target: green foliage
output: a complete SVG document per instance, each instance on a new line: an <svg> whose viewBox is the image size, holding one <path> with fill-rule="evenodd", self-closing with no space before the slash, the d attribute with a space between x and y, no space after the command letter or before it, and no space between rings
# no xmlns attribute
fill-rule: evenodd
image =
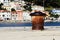
<svg viewBox="0 0 60 40"><path fill-rule="evenodd" d="M23 1L31 2L34 0L25 0Z"/></svg>
<svg viewBox="0 0 60 40"><path fill-rule="evenodd" d="M3 10L7 10L5 7Z"/></svg>
<svg viewBox="0 0 60 40"><path fill-rule="evenodd" d="M2 8L3 4L4 3L0 3L0 10L3 10L5 8Z"/></svg>
<svg viewBox="0 0 60 40"><path fill-rule="evenodd" d="M12 11L16 11L13 7L11 10Z"/></svg>
<svg viewBox="0 0 60 40"><path fill-rule="evenodd" d="M10 0L12 2L15 0Z"/></svg>
<svg viewBox="0 0 60 40"><path fill-rule="evenodd" d="M50 16L51 17L53 17L57 19L59 16L60 15L51 13Z"/></svg>
<svg viewBox="0 0 60 40"><path fill-rule="evenodd" d="M53 17L58 18L60 16L57 14Z"/></svg>
<svg viewBox="0 0 60 40"><path fill-rule="evenodd" d="M49 11L53 9L53 7L45 7L45 10Z"/></svg>
<svg viewBox="0 0 60 40"><path fill-rule="evenodd" d="M25 0L23 1L32 2L36 5L38 5L48 7L52 7L56 8L60 7L60 0Z"/></svg>
<svg viewBox="0 0 60 40"><path fill-rule="evenodd" d="M31 8L33 7L29 6L28 11L30 11L31 13L32 9Z"/></svg>
<svg viewBox="0 0 60 40"><path fill-rule="evenodd" d="M32 11L32 9L30 8L32 8L30 4L28 4L24 6L25 10Z"/></svg>
<svg viewBox="0 0 60 40"><path fill-rule="evenodd" d="M36 5L42 5L43 6L42 2L43 4L43 0L23 0L27 2L34 3Z"/></svg>
<svg viewBox="0 0 60 40"><path fill-rule="evenodd" d="M54 13L53 15L51 12L50 17L54 17Z"/></svg>
<svg viewBox="0 0 60 40"><path fill-rule="evenodd" d="M60 7L60 0L46 0L45 3L45 7L47 7L51 6L55 8L56 8Z"/></svg>

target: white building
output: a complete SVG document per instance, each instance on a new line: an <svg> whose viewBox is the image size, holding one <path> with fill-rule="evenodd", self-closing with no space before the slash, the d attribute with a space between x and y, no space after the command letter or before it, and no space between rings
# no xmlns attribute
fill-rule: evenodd
<svg viewBox="0 0 60 40"><path fill-rule="evenodd" d="M0 3L1 1L4 5L8 6L6 5L9 5L10 0L0 0Z"/></svg>
<svg viewBox="0 0 60 40"><path fill-rule="evenodd" d="M9 5L10 0L3 0L4 5L7 6Z"/></svg>
<svg viewBox="0 0 60 40"><path fill-rule="evenodd" d="M23 12L23 20L27 21L31 21L31 19L30 12Z"/></svg>
<svg viewBox="0 0 60 40"><path fill-rule="evenodd" d="M9 12L1 12L0 15L0 19L3 20L11 20L11 13Z"/></svg>
<svg viewBox="0 0 60 40"><path fill-rule="evenodd" d="M53 9L52 12L52 13L60 15L60 10Z"/></svg>
<svg viewBox="0 0 60 40"><path fill-rule="evenodd" d="M2 7L7 9L9 12L11 10L10 1L11 0L3 0L3 6Z"/></svg>
<svg viewBox="0 0 60 40"><path fill-rule="evenodd" d="M18 15L16 12L15 12L11 12L11 20L19 20L17 19Z"/></svg>
<svg viewBox="0 0 60 40"><path fill-rule="evenodd" d="M25 2L21 0L15 0L11 2L11 0L0 0L0 4L2 1L3 5L4 3L3 8L5 8L9 11L11 11L11 8L14 8L16 10L20 9L18 10L24 10L23 5L25 5Z"/></svg>
<svg viewBox="0 0 60 40"><path fill-rule="evenodd" d="M11 15L12 17L11 21L12 20L18 20L18 14L13 14Z"/></svg>
<svg viewBox="0 0 60 40"><path fill-rule="evenodd" d="M10 2L11 8L14 8L16 10L24 10L23 6L26 4L22 1L18 2ZM13 6L12 7L12 5L13 5Z"/></svg>

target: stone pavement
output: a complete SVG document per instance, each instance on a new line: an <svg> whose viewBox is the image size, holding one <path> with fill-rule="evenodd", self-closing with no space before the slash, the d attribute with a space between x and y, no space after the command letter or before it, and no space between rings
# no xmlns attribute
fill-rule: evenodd
<svg viewBox="0 0 60 40"><path fill-rule="evenodd" d="M49 28L44 28L46 29L42 31L40 30L32 30L28 27L27 27L23 30L22 26L21 28L17 27L13 28L14 27L9 28L11 27L8 28L8 27L3 28L5 27L1 28L0 29L0 40L51 40L55 39L56 40L60 40L60 28L52 28L52 30ZM29 30L28 31L28 29L29 29Z"/></svg>

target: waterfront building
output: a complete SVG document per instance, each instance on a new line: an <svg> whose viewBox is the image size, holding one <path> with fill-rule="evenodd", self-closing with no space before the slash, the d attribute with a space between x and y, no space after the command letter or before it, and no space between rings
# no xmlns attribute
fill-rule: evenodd
<svg viewBox="0 0 60 40"><path fill-rule="evenodd" d="M0 10L0 13L6 11L8 10Z"/></svg>
<svg viewBox="0 0 60 40"><path fill-rule="evenodd" d="M23 20L23 15L22 17L23 13L21 10L15 10L17 11L13 11L12 10L11 15L12 20Z"/></svg>
<svg viewBox="0 0 60 40"><path fill-rule="evenodd" d="M60 15L60 9L53 9L52 12L53 14L57 14Z"/></svg>
<svg viewBox="0 0 60 40"><path fill-rule="evenodd" d="M11 11L11 8L14 8L16 10L24 10L23 5L24 7L25 3L23 0L12 0L14 1L8 0L0 0L1 3L2 1L3 5L2 7L8 9L6 10Z"/></svg>
<svg viewBox="0 0 60 40"><path fill-rule="evenodd" d="M3 0L4 5L6 6L10 5L9 2L10 4L10 0Z"/></svg>
<svg viewBox="0 0 60 40"><path fill-rule="evenodd" d="M23 20L26 21L31 21L31 19L30 12L28 11L24 11L23 14Z"/></svg>
<svg viewBox="0 0 60 40"><path fill-rule="evenodd" d="M9 5L10 6L5 6L5 5L1 7L6 8L6 10L11 11L11 6Z"/></svg>
<svg viewBox="0 0 60 40"><path fill-rule="evenodd" d="M11 11L11 20L17 20L17 15L16 11Z"/></svg>
<svg viewBox="0 0 60 40"><path fill-rule="evenodd" d="M57 19L58 22L60 22L60 8L59 9L57 8L55 9L53 9L51 13L56 14L58 14L59 16Z"/></svg>
<svg viewBox="0 0 60 40"><path fill-rule="evenodd" d="M0 20L11 20L11 14L8 10L7 12L0 12Z"/></svg>
<svg viewBox="0 0 60 40"><path fill-rule="evenodd" d="M6 8L9 12L11 9L11 7L10 0L3 0L3 6L1 7Z"/></svg>
<svg viewBox="0 0 60 40"><path fill-rule="evenodd" d="M17 14L17 19L21 21L23 20L23 11L21 10L16 10Z"/></svg>

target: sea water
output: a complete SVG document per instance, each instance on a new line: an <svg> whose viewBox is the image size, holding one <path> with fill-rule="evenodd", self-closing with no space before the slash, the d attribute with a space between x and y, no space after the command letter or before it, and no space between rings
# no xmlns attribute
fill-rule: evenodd
<svg viewBox="0 0 60 40"><path fill-rule="evenodd" d="M19 27L23 26L21 27L26 26L30 26L28 27L32 26L32 23L30 22L26 22L28 23L0 23L0 27L13 27L11 26L16 27L18 26ZM44 26L60 26L60 22L44 22Z"/></svg>

